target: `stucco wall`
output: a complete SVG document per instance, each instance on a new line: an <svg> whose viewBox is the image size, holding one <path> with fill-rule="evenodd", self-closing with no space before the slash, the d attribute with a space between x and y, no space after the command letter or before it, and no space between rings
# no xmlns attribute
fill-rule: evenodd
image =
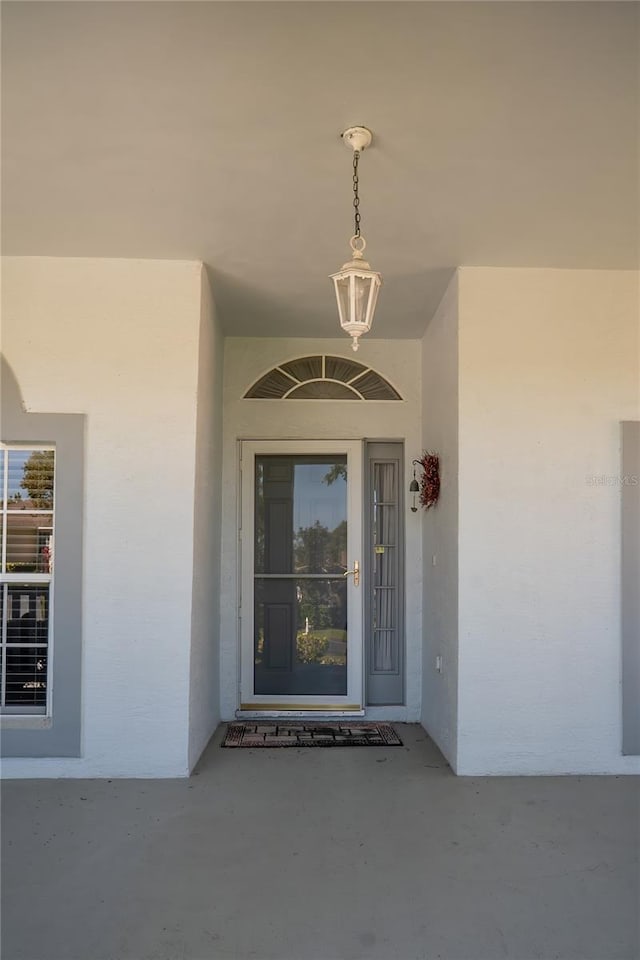
<svg viewBox="0 0 640 960"><path fill-rule="evenodd" d="M189 728L189 769L193 768L219 721L219 606L222 440L222 391L224 343L206 271L203 269L199 351L199 363L197 397L197 429L193 563L193 599L191 629Z"/></svg>
<svg viewBox="0 0 640 960"><path fill-rule="evenodd" d="M223 427L220 422L221 338L200 263L8 258L3 264L2 346L30 411L86 414L82 757L78 759L6 760L4 776L170 776L187 774L219 717L232 718L238 702L238 438L403 438L408 479L412 459L426 447L442 455L442 501L430 513L406 514L407 708L392 710L396 719L422 720L460 773L640 772L640 758L621 755L620 492L620 420L638 420L638 276L632 272L461 269L447 294L421 342L364 340L358 359L384 374L404 396L404 403L244 401L244 390L274 364L314 351L353 357L347 340L226 339L224 349ZM222 542L220 610L220 704L217 699L216 647L218 523ZM456 678L456 570L458 566L458 674ZM443 675L433 669L437 652L444 655ZM456 428L459 442L459 485L456 493Z"/></svg>
<svg viewBox="0 0 640 960"><path fill-rule="evenodd" d="M460 452L459 710L458 765L459 773L501 773L640 772L640 758L621 756L620 494L620 421L638 419L638 274L631 272L463 268L459 272Z"/></svg>
<svg viewBox="0 0 640 960"><path fill-rule="evenodd" d="M427 511L419 507L423 536L424 578L423 591L423 636L422 723L455 770L457 757L458 605L458 275L452 279L437 312L430 322L422 341L422 449L437 453L440 459L441 494L437 505ZM440 672L436 667L437 656L442 658Z"/></svg>
<svg viewBox="0 0 640 960"><path fill-rule="evenodd" d="M85 480L82 756L78 759L5 760L4 776L174 776L188 773L189 658L192 584L197 377L202 267L199 263L78 259L8 258L3 261L2 348L17 377L28 410L87 414Z"/></svg>
<svg viewBox="0 0 640 960"><path fill-rule="evenodd" d="M238 619L238 439L302 439L349 438L405 439L406 476L411 460L420 450L420 343L413 341L364 340L355 359L372 367L389 380L405 398L404 402L318 401L290 400L279 401L243 400L242 395L256 379L275 365L300 356L323 353L354 358L348 339L260 339L228 338L225 342L223 496L221 603L221 712L223 719L232 718L239 702ZM407 504L406 555L406 624L407 646L406 677L406 708L378 708L400 719L419 720L420 711L421 631L421 542L420 523Z"/></svg>

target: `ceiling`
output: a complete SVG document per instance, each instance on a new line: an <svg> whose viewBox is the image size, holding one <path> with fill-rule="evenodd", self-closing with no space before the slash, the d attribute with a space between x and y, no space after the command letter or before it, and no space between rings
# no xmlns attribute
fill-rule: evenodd
<svg viewBox="0 0 640 960"><path fill-rule="evenodd" d="M352 228L351 155L338 136L345 127L361 123L373 129L375 141L360 161L362 226L370 262L384 276L372 337L421 336L456 265L592 268L630 268L638 266L638 3L392 2L6 2L2 3L3 253L18 255L201 259L207 264L226 333L240 336L334 336L338 317L328 276L346 260Z"/></svg>

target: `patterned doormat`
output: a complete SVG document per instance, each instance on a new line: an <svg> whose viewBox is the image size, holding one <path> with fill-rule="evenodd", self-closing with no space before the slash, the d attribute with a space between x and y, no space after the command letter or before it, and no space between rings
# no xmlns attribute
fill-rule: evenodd
<svg viewBox="0 0 640 960"><path fill-rule="evenodd" d="M243 721L228 724L226 734L221 746L231 748L316 747L368 746L402 746L402 742L390 723L365 722L341 722Z"/></svg>

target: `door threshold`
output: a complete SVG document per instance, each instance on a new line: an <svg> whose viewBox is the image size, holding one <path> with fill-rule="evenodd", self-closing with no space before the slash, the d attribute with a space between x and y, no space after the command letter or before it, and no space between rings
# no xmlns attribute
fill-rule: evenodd
<svg viewBox="0 0 640 960"><path fill-rule="evenodd" d="M333 710L322 709L302 710L288 710L284 709L268 710L239 709L235 713L236 719L279 719L283 720L300 718L325 719L332 719L340 717L365 717L365 709Z"/></svg>

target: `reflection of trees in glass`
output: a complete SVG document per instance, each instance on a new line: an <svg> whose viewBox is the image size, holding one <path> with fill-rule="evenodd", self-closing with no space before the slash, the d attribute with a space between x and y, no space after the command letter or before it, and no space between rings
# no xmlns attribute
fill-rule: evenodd
<svg viewBox="0 0 640 960"><path fill-rule="evenodd" d="M265 524L264 517L265 513L264 490L264 464L257 459L256 464L255 505L255 530L254 534L255 538L255 571L264 571L265 567Z"/></svg>
<svg viewBox="0 0 640 960"><path fill-rule="evenodd" d="M297 636L297 659L299 663L316 663L325 666L346 666L346 631L335 629L325 629L315 632L306 633L300 632Z"/></svg>
<svg viewBox="0 0 640 960"><path fill-rule="evenodd" d="M327 474L323 478L323 482L330 486L340 478L346 482L347 478L347 465L343 463L336 463L331 468Z"/></svg>
<svg viewBox="0 0 640 960"><path fill-rule="evenodd" d="M34 508L39 509L53 509L54 468L54 451L34 451L24 464L23 475L20 486L27 491Z"/></svg>
<svg viewBox="0 0 640 960"><path fill-rule="evenodd" d="M346 596L346 589L344 581L324 581L304 580L298 582L298 636L308 628L310 632L317 633L321 631L339 632L346 631L347 619Z"/></svg>
<svg viewBox="0 0 640 960"><path fill-rule="evenodd" d="M343 520L332 532L317 520L313 526L297 530L294 540L294 551L296 571L301 574L341 574L346 568L346 549L347 523ZM304 580L298 581L298 606L299 624L304 625L308 624L313 631L335 628L342 629L346 628L346 593L343 582Z"/></svg>
<svg viewBox="0 0 640 960"><path fill-rule="evenodd" d="M336 573L345 571L347 532L347 522L342 520L332 532L317 520L311 527L299 527L294 537L294 548L295 568L298 573Z"/></svg>

